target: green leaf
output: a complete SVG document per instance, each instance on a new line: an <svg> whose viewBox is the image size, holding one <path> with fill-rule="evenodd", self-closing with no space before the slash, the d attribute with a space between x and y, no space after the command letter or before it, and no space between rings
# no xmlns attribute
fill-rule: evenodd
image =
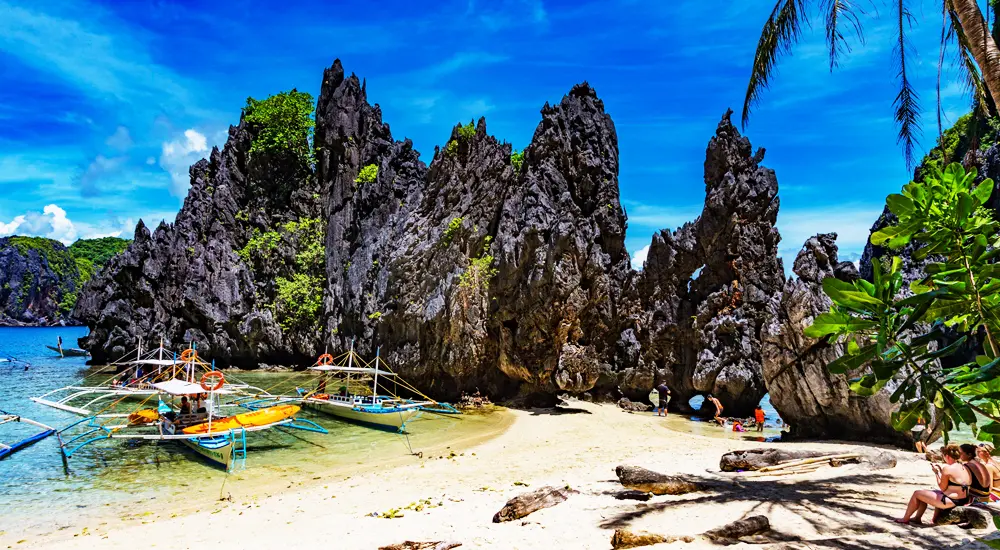
<svg viewBox="0 0 1000 550"><path fill-rule="evenodd" d="M936 351L929 352L916 359L920 360L927 360L941 358L950 355L954 353L963 346L968 336L963 336L958 339L947 346Z"/></svg>
<svg viewBox="0 0 1000 550"><path fill-rule="evenodd" d="M994 435L1000 435L1000 423L996 422L990 422L980 427L980 431L987 434Z"/></svg>
<svg viewBox="0 0 1000 550"><path fill-rule="evenodd" d="M972 212L973 208L973 201L971 196L965 192L960 192L957 197L955 213L955 221L961 224L966 221Z"/></svg>
<svg viewBox="0 0 1000 550"><path fill-rule="evenodd" d="M855 354L848 355L846 354L831 362L827 365L827 369L834 374L843 374L856 369L860 367L877 355L877 345L871 344L862 348Z"/></svg>
<svg viewBox="0 0 1000 550"><path fill-rule="evenodd" d="M828 335L833 335L848 334L875 327L876 323L871 321L854 317L846 313L838 311L835 311L822 314L816 317L812 324L804 330L804 335L813 338L821 338Z"/></svg>
<svg viewBox="0 0 1000 550"><path fill-rule="evenodd" d="M993 191L994 183L991 179L985 179L973 190L972 195L977 202L977 206L985 205L988 201Z"/></svg>
<svg viewBox="0 0 1000 550"><path fill-rule="evenodd" d="M919 400L902 405L899 411L891 413L891 421L894 429L898 431L910 431L918 422L922 418L928 416L926 412L926 399L922 398Z"/></svg>
<svg viewBox="0 0 1000 550"><path fill-rule="evenodd" d="M851 390L861 396L868 397L875 395L879 391L886 385L887 381L883 380L877 380L875 376L871 375L866 375L858 380L853 381L850 385Z"/></svg>
<svg viewBox="0 0 1000 550"><path fill-rule="evenodd" d="M890 211L898 217L902 219L908 217L913 213L915 209L913 201L909 198L899 194L889 194L886 199L886 203Z"/></svg>

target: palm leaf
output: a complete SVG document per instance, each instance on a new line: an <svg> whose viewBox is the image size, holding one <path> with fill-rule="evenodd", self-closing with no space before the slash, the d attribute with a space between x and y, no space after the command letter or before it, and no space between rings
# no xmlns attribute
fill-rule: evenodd
<svg viewBox="0 0 1000 550"><path fill-rule="evenodd" d="M805 0L777 0L774 9L764 25L759 39L742 113L742 125L744 129L748 122L752 107L757 105L762 91L767 88L777 59L782 55L788 53L799 37L802 24L805 20Z"/></svg>
<svg viewBox="0 0 1000 550"><path fill-rule="evenodd" d="M986 89L981 77L978 66L971 52L968 38L965 34L957 15L953 9L949 9L949 15L951 23L948 34L948 38L954 38L958 45L956 66L960 79L964 83L966 90L972 94L972 104L974 109L989 104L986 100Z"/></svg>
<svg viewBox="0 0 1000 550"><path fill-rule="evenodd" d="M906 37L907 28L912 27L914 19L908 10L906 0L897 0L896 9L898 18L897 37L897 43L894 51L900 85L900 89L893 104L895 108L894 118L899 130L897 144L901 144L908 169L912 169L914 162L914 151L917 144L917 135L919 131L919 120L920 116L917 92L913 88L908 77L906 64L909 53L910 45Z"/></svg>
<svg viewBox="0 0 1000 550"><path fill-rule="evenodd" d="M826 13L826 38L829 50L831 72L838 64L838 55L844 51L850 52L850 47L846 40L841 28L845 23L852 28L861 43L864 43L863 29L855 9L864 14L863 10L857 8L852 0L824 0L823 9Z"/></svg>

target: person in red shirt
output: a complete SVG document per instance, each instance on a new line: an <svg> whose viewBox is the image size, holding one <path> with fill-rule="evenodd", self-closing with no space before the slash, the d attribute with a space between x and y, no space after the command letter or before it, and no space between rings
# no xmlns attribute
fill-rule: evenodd
<svg viewBox="0 0 1000 550"><path fill-rule="evenodd" d="M756 431L761 432L764 430L765 415L764 411L760 405L758 405L754 412L756 423Z"/></svg>

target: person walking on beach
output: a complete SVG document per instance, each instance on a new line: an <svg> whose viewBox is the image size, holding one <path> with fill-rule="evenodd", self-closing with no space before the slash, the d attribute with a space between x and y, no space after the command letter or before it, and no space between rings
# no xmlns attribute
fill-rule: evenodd
<svg viewBox="0 0 1000 550"><path fill-rule="evenodd" d="M765 419L765 413L759 403L755 409L754 413L756 424L756 432L763 432Z"/></svg>
<svg viewBox="0 0 1000 550"><path fill-rule="evenodd" d="M659 395L659 406L657 410L657 415L660 416L666 417L668 412L667 411L668 405L671 398L671 393L669 388L664 381L655 387Z"/></svg>
<svg viewBox="0 0 1000 550"><path fill-rule="evenodd" d="M725 427L725 421L720 417L724 409L719 400L711 394L707 394L706 400L711 403L715 407L714 420L721 426Z"/></svg>

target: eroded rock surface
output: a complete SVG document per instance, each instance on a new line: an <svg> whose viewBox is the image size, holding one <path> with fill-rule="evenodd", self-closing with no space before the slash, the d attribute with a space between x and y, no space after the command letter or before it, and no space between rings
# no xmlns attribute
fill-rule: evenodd
<svg viewBox="0 0 1000 550"><path fill-rule="evenodd" d="M30 326L75 323L70 315L78 288L79 273L74 258L62 243L50 239L29 237L0 237L0 326Z"/></svg>
<svg viewBox="0 0 1000 550"><path fill-rule="evenodd" d="M888 386L874 396L864 397L850 391L848 380L852 375L831 374L825 365L843 355L843 344L830 345L805 336L803 332L819 314L829 310L831 303L822 290L822 280L828 276L848 281L859 278L853 263L838 261L835 233L817 235L809 239L796 257L793 272L799 277L788 280L783 289L770 304L769 320L762 330L763 348L763 372L772 404L784 420L791 425L791 437L810 438L858 439L906 444L911 441L910 434L897 432L891 427L890 416L895 406L888 400L894 387Z"/></svg>

